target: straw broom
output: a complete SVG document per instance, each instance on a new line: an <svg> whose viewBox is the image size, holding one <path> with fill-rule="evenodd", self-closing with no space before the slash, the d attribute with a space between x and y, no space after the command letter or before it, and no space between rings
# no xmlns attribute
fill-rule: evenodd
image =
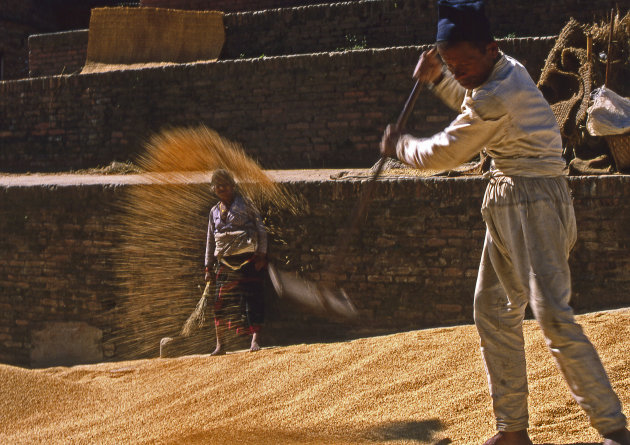
<svg viewBox="0 0 630 445"><path fill-rule="evenodd" d="M201 329L205 322L205 314L208 302L208 298L210 297L214 283L211 279L206 284L201 297L192 313L184 324L180 333L182 337L190 337L196 329Z"/></svg>

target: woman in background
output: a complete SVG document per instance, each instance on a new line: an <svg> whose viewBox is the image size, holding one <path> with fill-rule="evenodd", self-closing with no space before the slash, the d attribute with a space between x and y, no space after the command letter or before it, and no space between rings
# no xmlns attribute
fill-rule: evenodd
<svg viewBox="0 0 630 445"><path fill-rule="evenodd" d="M235 329L237 333L246 333L252 335L250 351L258 351L260 347L260 331L264 318L264 299L262 288L264 273L267 263L267 234L259 213L252 203L239 194L233 177L227 170L219 169L213 173L211 184L220 201L210 210L205 259L205 281L211 281L214 272L216 287L214 309L217 345L212 355L225 355L225 334L228 329Z"/></svg>

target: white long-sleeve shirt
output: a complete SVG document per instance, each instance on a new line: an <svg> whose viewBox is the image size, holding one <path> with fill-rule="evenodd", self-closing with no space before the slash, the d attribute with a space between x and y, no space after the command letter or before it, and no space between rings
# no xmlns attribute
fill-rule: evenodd
<svg viewBox="0 0 630 445"><path fill-rule="evenodd" d="M470 90L463 88L447 70L441 82L432 89L447 105L460 113L446 129L429 138L416 138L410 135L404 135L399 139L396 149L398 159L418 168L437 170L446 170L454 168L469 160L484 149L493 160L493 169L496 173L511 176L560 176L566 174L566 163L562 156L562 141L555 117L549 105L523 66L513 58L503 54L495 65L487 81L477 88Z"/></svg>

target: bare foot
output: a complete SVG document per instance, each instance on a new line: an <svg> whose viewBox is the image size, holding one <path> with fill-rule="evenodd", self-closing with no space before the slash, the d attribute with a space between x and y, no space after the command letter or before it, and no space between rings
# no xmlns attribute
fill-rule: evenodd
<svg viewBox="0 0 630 445"><path fill-rule="evenodd" d="M630 431L625 428L620 430L619 430L609 434L604 435L605 441L604 439L603 445L630 445Z"/></svg>
<svg viewBox="0 0 630 445"><path fill-rule="evenodd" d="M214 356L225 355L226 353L222 348L220 345L217 345L215 349L210 355L210 356Z"/></svg>
<svg viewBox="0 0 630 445"><path fill-rule="evenodd" d="M261 348L258 342L258 334L256 333L254 333L252 339L251 345L250 348L250 352L255 352L260 350Z"/></svg>
<svg viewBox="0 0 630 445"><path fill-rule="evenodd" d="M525 429L520 431L512 432L500 432L485 442L484 445L533 445Z"/></svg>

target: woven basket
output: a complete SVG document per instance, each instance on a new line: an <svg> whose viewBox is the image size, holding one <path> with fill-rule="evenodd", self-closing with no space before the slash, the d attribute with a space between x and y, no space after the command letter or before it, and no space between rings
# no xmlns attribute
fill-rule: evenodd
<svg viewBox="0 0 630 445"><path fill-rule="evenodd" d="M625 134L609 136L604 136L608 144L616 166L618 171L622 171L630 167L630 133L625 133Z"/></svg>

